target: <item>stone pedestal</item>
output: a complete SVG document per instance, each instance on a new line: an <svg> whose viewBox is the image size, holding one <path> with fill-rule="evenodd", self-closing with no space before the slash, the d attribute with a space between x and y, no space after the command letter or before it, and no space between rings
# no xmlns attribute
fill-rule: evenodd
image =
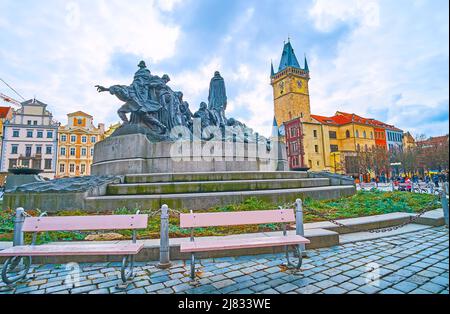
<svg viewBox="0 0 450 314"><path fill-rule="evenodd" d="M110 137L96 144L91 171L93 175L120 175L150 173L210 172L239 171L283 171L287 170L285 146L281 143L273 143L270 151L267 150L265 143L253 144L242 143L193 141L159 142L151 142L144 134L130 134Z"/></svg>

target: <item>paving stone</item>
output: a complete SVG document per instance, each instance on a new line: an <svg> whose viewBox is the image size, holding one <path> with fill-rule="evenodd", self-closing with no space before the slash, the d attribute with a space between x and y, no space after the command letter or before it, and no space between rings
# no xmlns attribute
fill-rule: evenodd
<svg viewBox="0 0 450 314"><path fill-rule="evenodd" d="M325 294L343 294L347 293L347 290L344 289L339 287L330 287L332 288L328 288L322 291Z"/></svg>
<svg viewBox="0 0 450 314"><path fill-rule="evenodd" d="M255 285L249 288L251 289L251 290L255 292L260 292L264 290L266 290L272 288L268 285L263 283Z"/></svg>
<svg viewBox="0 0 450 314"><path fill-rule="evenodd" d="M314 294L319 292L323 289L314 285L309 285L304 287L303 287L296 290L298 293L303 294Z"/></svg>
<svg viewBox="0 0 450 314"><path fill-rule="evenodd" d="M212 284L215 288L220 289L221 289L227 286L235 284L235 281L234 281L230 279L226 279L221 281L215 282L212 283Z"/></svg>
<svg viewBox="0 0 450 314"><path fill-rule="evenodd" d="M295 285L290 283L286 283L274 288L281 293L286 293L293 290L297 289L299 288Z"/></svg>
<svg viewBox="0 0 450 314"><path fill-rule="evenodd" d="M95 290L98 288L94 285L89 285L91 286L87 286L71 289L71 294L79 294L86 293L93 290Z"/></svg>
<svg viewBox="0 0 450 314"><path fill-rule="evenodd" d="M315 286L319 286L317 287L324 289L334 286L337 286L337 283L333 281L329 280L325 280L321 281L317 282L316 281Z"/></svg>
<svg viewBox="0 0 450 314"><path fill-rule="evenodd" d="M90 294L109 294L109 290L105 288L103 289L99 289L93 290L87 293Z"/></svg>
<svg viewBox="0 0 450 314"><path fill-rule="evenodd" d="M146 292L146 290L142 288L138 288L134 289L127 291L127 294L145 294ZM173 292L172 289L171 292Z"/></svg>
<svg viewBox="0 0 450 314"><path fill-rule="evenodd" d="M411 282L405 281L399 283L394 285L393 288L397 290L401 291L405 293L407 293L417 288L419 286L416 284Z"/></svg>
<svg viewBox="0 0 450 314"><path fill-rule="evenodd" d="M158 290L164 289L166 287L161 283L156 283L158 284L149 285L151 286L146 286L145 289L148 293L157 291Z"/></svg>
<svg viewBox="0 0 450 314"><path fill-rule="evenodd" d="M365 294L374 294L381 290L380 288L372 285L363 285L356 290Z"/></svg>
<svg viewBox="0 0 450 314"><path fill-rule="evenodd" d="M429 282L425 284L421 286L420 285L420 290L421 289L432 292L433 293L438 293L445 289L445 287L431 282Z"/></svg>

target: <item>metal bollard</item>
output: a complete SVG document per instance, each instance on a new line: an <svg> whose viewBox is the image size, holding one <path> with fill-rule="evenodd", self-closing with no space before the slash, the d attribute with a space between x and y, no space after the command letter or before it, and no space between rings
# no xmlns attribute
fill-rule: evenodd
<svg viewBox="0 0 450 314"><path fill-rule="evenodd" d="M169 237L169 209L167 205L163 205L161 209L161 217L160 240L160 260L157 268L166 269L171 267L169 252L170 254Z"/></svg>
<svg viewBox="0 0 450 314"><path fill-rule="evenodd" d="M444 185L443 190L441 193L441 201L443 209L444 215L445 224L448 229L449 225L449 206L447 197L448 193L448 183L447 181Z"/></svg>
<svg viewBox="0 0 450 314"><path fill-rule="evenodd" d="M303 214L303 207L302 200L297 198L296 203L296 234L301 236L304 237L304 233ZM306 256L306 251L305 244L300 244L301 251L303 256Z"/></svg>
<svg viewBox="0 0 450 314"><path fill-rule="evenodd" d="M17 208L15 217L14 222L14 231L13 242L13 246L19 246L24 245L24 234L22 231L23 224L25 220L25 212L24 208Z"/></svg>

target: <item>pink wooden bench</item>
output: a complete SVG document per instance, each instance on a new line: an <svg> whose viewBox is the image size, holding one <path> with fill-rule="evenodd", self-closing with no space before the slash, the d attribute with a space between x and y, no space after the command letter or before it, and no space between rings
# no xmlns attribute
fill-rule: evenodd
<svg viewBox="0 0 450 314"><path fill-rule="evenodd" d="M269 210L234 212L208 213L198 213L180 214L180 228L191 228L191 241L181 244L180 251L184 253L191 253L191 279L195 281L195 253L202 252L239 249L262 247L271 247L284 246L288 265L300 269L302 262L302 254L300 244L309 244L309 240L299 235L287 235L286 226L287 223L295 222L295 215L293 209L280 209L278 210ZM283 236L252 237L248 238L213 240L215 241L195 241L194 236L194 229L200 227L229 226L259 224L265 224L268 223L281 223L283 226ZM289 255L289 245L295 248L294 253L299 259L298 263L294 265L290 260Z"/></svg>
<svg viewBox="0 0 450 314"><path fill-rule="evenodd" d="M0 251L0 257L8 257L2 269L2 279L6 284L11 284L21 279L25 278L31 264L31 258L34 256L86 256L90 255L115 256L123 256L121 270L121 278L124 283L133 278L133 272L134 256L142 250L143 244L136 243L136 230L147 228L148 215L143 215L138 214L134 215L89 216L58 217L26 217L22 229L23 232L33 232L32 244L28 245L16 246ZM38 232L59 231L93 231L95 230L133 230L132 243L98 244L82 244L78 245L68 244L46 245L35 245ZM20 263L23 268L19 271L15 271L19 266ZM13 273L16 275L11 276L7 273Z"/></svg>

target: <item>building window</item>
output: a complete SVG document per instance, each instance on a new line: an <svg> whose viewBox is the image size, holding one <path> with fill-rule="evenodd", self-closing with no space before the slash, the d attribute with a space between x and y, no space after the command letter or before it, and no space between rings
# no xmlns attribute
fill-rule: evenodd
<svg viewBox="0 0 450 314"><path fill-rule="evenodd" d="M333 152L338 152L339 148L338 150L338 145L330 145L330 151Z"/></svg>
<svg viewBox="0 0 450 314"><path fill-rule="evenodd" d="M81 118L78 118L77 121L78 125L82 125L83 122Z"/></svg>
<svg viewBox="0 0 450 314"><path fill-rule="evenodd" d="M74 164L70 164L69 167L69 171L70 173L74 173L75 171L75 165Z"/></svg>
<svg viewBox="0 0 450 314"><path fill-rule="evenodd" d="M355 137L359 138L359 132L360 131L356 130L355 135Z"/></svg>
<svg viewBox="0 0 450 314"><path fill-rule="evenodd" d="M32 162L32 168L35 169L41 169L41 159L33 159Z"/></svg>
<svg viewBox="0 0 450 314"><path fill-rule="evenodd" d="M37 138L43 138L43 131L37 131Z"/></svg>
<svg viewBox="0 0 450 314"><path fill-rule="evenodd" d="M47 138L53 138L53 131L47 131Z"/></svg>
<svg viewBox="0 0 450 314"><path fill-rule="evenodd" d="M15 167L17 164L17 159L9 159L9 169L11 169L15 168Z"/></svg>
<svg viewBox="0 0 450 314"><path fill-rule="evenodd" d="M83 174L86 172L86 165L85 164L81 164L81 171L80 169L82 175Z"/></svg>
<svg viewBox="0 0 450 314"><path fill-rule="evenodd" d="M91 148L90 153L91 156L95 155L94 154L94 148Z"/></svg>
<svg viewBox="0 0 450 314"><path fill-rule="evenodd" d="M332 139L336 139L337 137L337 133L334 131L329 131L329 138Z"/></svg>
<svg viewBox="0 0 450 314"><path fill-rule="evenodd" d="M42 146L36 146L36 153L37 155L41 155L42 153Z"/></svg>
<svg viewBox="0 0 450 314"><path fill-rule="evenodd" d="M65 171L65 164L61 163L59 168L59 172L62 173L66 172Z"/></svg>
<svg viewBox="0 0 450 314"><path fill-rule="evenodd" d="M12 145L11 152L11 154L18 154L18 145Z"/></svg>
<svg viewBox="0 0 450 314"><path fill-rule="evenodd" d="M49 154L47 155L52 154L52 146L46 146L46 154Z"/></svg>
<svg viewBox="0 0 450 314"><path fill-rule="evenodd" d="M315 147L315 152L318 153L319 153L319 146L317 145L313 146Z"/></svg>
<svg viewBox="0 0 450 314"><path fill-rule="evenodd" d="M87 156L87 149L86 148L82 148L81 151L81 155L83 156Z"/></svg>
<svg viewBox="0 0 450 314"><path fill-rule="evenodd" d="M96 143L97 138L94 136L92 136L91 139L91 143Z"/></svg>
<svg viewBox="0 0 450 314"><path fill-rule="evenodd" d="M44 169L49 170L52 168L52 159L45 159L44 164Z"/></svg>
<svg viewBox="0 0 450 314"><path fill-rule="evenodd" d="M82 143L87 143L87 137L86 136L82 136Z"/></svg>
<svg viewBox="0 0 450 314"><path fill-rule="evenodd" d="M350 138L350 132L348 129L346 132L346 138Z"/></svg>
<svg viewBox="0 0 450 314"><path fill-rule="evenodd" d="M363 131L363 138L367 138L367 134L366 131Z"/></svg>
<svg viewBox="0 0 450 314"><path fill-rule="evenodd" d="M313 130L313 134L314 138L317 138L317 130Z"/></svg>
<svg viewBox="0 0 450 314"><path fill-rule="evenodd" d="M32 125L32 121L30 120L28 120L27 123L27 125Z"/></svg>
<svg viewBox="0 0 450 314"><path fill-rule="evenodd" d="M317 166L320 166L320 161L317 161Z"/></svg>
<svg viewBox="0 0 450 314"><path fill-rule="evenodd" d="M33 136L33 130L27 130L27 138L32 138Z"/></svg>
<svg viewBox="0 0 450 314"><path fill-rule="evenodd" d="M373 139L373 132L370 132L370 138Z"/></svg>
<svg viewBox="0 0 450 314"><path fill-rule="evenodd" d="M19 136L19 130L13 130L13 137L18 138Z"/></svg>
<svg viewBox="0 0 450 314"><path fill-rule="evenodd" d="M73 142L76 142L76 135L71 135L70 139L72 143Z"/></svg>
<svg viewBox="0 0 450 314"><path fill-rule="evenodd" d="M67 140L67 136L65 135L61 135L61 140L62 142L66 142Z"/></svg>
<svg viewBox="0 0 450 314"><path fill-rule="evenodd" d="M65 156L66 156L66 148L65 147L61 147L60 150L60 155Z"/></svg>
<svg viewBox="0 0 450 314"><path fill-rule="evenodd" d="M31 157L32 146L26 146L26 150L25 153L26 157Z"/></svg>
<svg viewBox="0 0 450 314"><path fill-rule="evenodd" d="M29 159L23 159L21 163L24 168L29 168L30 164Z"/></svg>
<svg viewBox="0 0 450 314"><path fill-rule="evenodd" d="M76 154L76 149L73 147L71 147L70 150L70 156L75 156Z"/></svg>
<svg viewBox="0 0 450 314"><path fill-rule="evenodd" d="M38 121L34 120L36 121L33 121L33 125L38 125Z"/></svg>

